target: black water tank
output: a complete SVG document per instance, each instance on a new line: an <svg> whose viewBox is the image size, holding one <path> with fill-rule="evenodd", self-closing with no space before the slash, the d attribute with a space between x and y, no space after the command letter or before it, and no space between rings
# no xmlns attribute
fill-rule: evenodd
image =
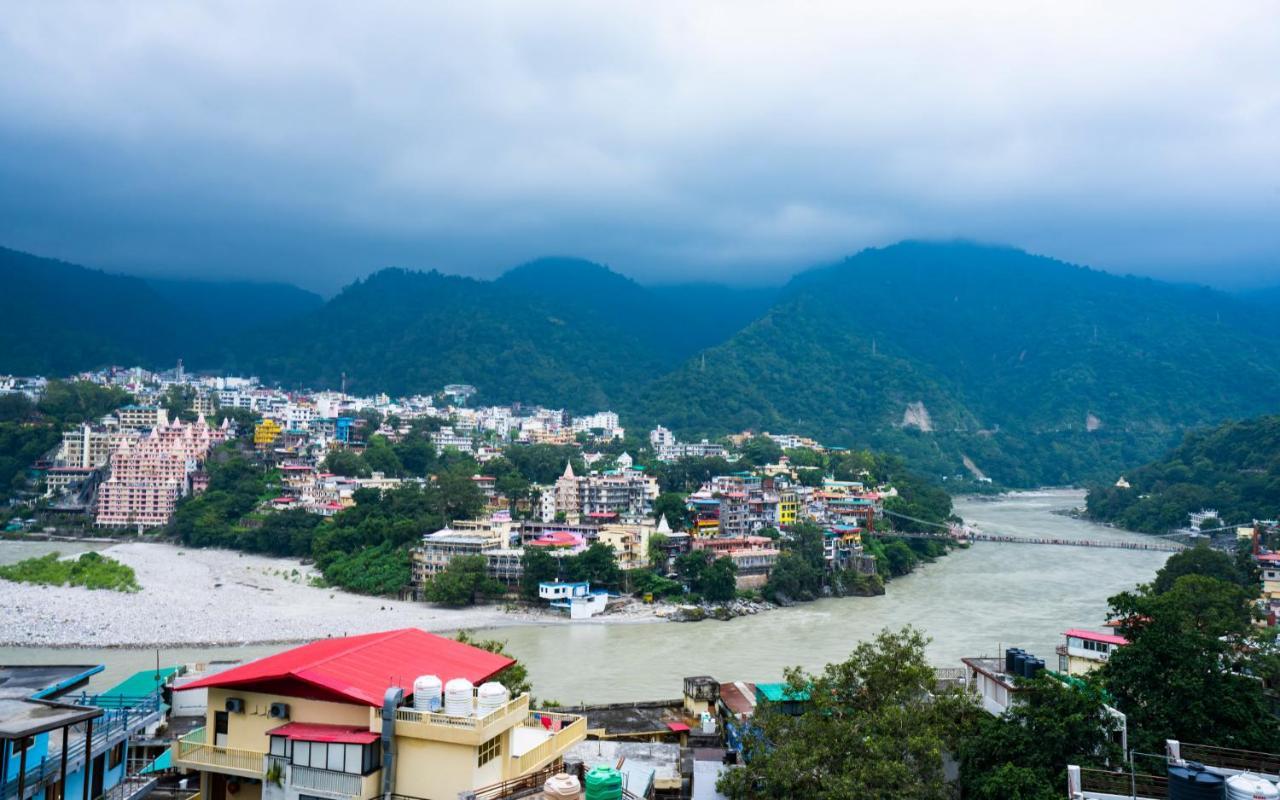
<svg viewBox="0 0 1280 800"><path fill-rule="evenodd" d="M1168 800L1224 800L1226 795L1226 785L1223 777L1207 771L1203 765L1189 761L1184 767L1172 766L1168 768Z"/></svg>
<svg viewBox="0 0 1280 800"><path fill-rule="evenodd" d="M1013 669L1009 674L1016 676L1022 676L1024 673L1025 665L1028 655L1020 651L1014 655Z"/></svg>
<svg viewBox="0 0 1280 800"><path fill-rule="evenodd" d="M1017 648L1006 648L1005 653L1004 672L1007 674L1012 674L1014 669L1014 659L1015 655L1022 651Z"/></svg>
<svg viewBox="0 0 1280 800"><path fill-rule="evenodd" d="M1028 678L1032 678L1036 677L1038 673L1045 669L1045 663L1043 659L1037 658L1028 658L1024 665L1024 677Z"/></svg>

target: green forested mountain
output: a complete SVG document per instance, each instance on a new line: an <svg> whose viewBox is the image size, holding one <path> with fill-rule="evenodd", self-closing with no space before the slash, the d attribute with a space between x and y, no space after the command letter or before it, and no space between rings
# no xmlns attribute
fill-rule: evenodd
<svg viewBox="0 0 1280 800"><path fill-rule="evenodd" d="M1106 484L1090 488L1086 505L1092 517L1135 530L1159 533L1187 525L1189 513L1214 508L1224 524L1247 523L1255 519L1280 519L1280 416L1271 415L1238 422L1227 422L1213 428L1189 433L1178 446L1159 459L1131 471L1125 476L1130 488Z"/></svg>
<svg viewBox="0 0 1280 800"><path fill-rule="evenodd" d="M702 349L722 342L766 311L778 291L773 288L742 288L710 283L673 284L645 287L599 264L572 258L546 258L527 263L508 271L496 281L499 285L540 300L566 318L589 319L598 324L627 326L631 334L651 348L658 357L673 364Z"/></svg>
<svg viewBox="0 0 1280 800"><path fill-rule="evenodd" d="M207 359L211 343L233 332L261 324L263 320L288 318L321 305L321 297L289 285L173 279L145 279L108 273L0 247L0 275L7 289L0 297L0 373L63 375L112 364L126 365L171 366L180 356L190 363Z"/></svg>
<svg viewBox="0 0 1280 800"><path fill-rule="evenodd" d="M115 275L0 247L0 272L6 287L0 295L0 373L65 375L79 370L114 363L166 363L177 357L171 336L181 321L162 297L140 279Z"/></svg>
<svg viewBox="0 0 1280 800"><path fill-rule="evenodd" d="M1225 294L1093 271L1011 249L959 243L905 243L863 252L835 266L808 272L793 280L766 315L723 344L705 351L639 395L635 408L691 434L743 428L798 430L834 443L864 445L902 452L945 473L961 473L964 457L997 481L1014 485L1069 482L1153 457L1188 427L1267 410L1280 387L1280 340L1260 319Z"/></svg>
<svg viewBox="0 0 1280 800"><path fill-rule="evenodd" d="M634 330L636 320L603 313L575 311L571 303L547 301L537 293L504 284L427 272L385 269L351 285L319 310L283 325L268 325L236 341L228 354L227 366L293 385L336 386L345 371L351 391L403 393L435 391L448 382L476 384L484 400L536 402L579 409L604 407L626 390L665 368L662 357Z"/></svg>
<svg viewBox="0 0 1280 800"><path fill-rule="evenodd" d="M110 362L167 365L182 355L190 367L256 374L289 387L337 387L345 372L352 392L427 393L453 381L476 384L482 401L539 403L581 411L612 407L635 429L662 422L685 436L715 436L748 428L809 434L827 443L896 452L935 476L988 476L1012 487L1114 479L1124 468L1153 459L1191 428L1279 410L1280 336L1257 306L1215 291L1099 272L1014 250L967 243L907 243L862 252L838 264L803 273L779 290L748 290L700 284L647 288L592 262L565 258L530 261L493 282L389 268L356 282L325 304L291 287L221 286L125 278L0 250L0 263L13 284L0 325L0 371L61 374Z"/></svg>

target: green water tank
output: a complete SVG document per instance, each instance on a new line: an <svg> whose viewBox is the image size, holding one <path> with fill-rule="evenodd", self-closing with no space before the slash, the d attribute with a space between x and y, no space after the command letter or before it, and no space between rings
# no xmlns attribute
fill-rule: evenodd
<svg viewBox="0 0 1280 800"><path fill-rule="evenodd" d="M594 767L588 771L585 777L585 800L622 800L622 777L619 770L603 765Z"/></svg>

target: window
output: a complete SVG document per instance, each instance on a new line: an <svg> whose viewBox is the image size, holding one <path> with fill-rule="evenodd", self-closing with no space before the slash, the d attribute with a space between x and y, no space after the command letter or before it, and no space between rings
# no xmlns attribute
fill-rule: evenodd
<svg viewBox="0 0 1280 800"><path fill-rule="evenodd" d="M270 754L274 756L279 756L288 757L291 753L290 740L283 736L270 736Z"/></svg>
<svg viewBox="0 0 1280 800"><path fill-rule="evenodd" d="M114 769L120 766L124 758L125 743L123 741L116 744L110 751L109 765L108 769Z"/></svg>
<svg viewBox="0 0 1280 800"><path fill-rule="evenodd" d="M482 766L501 755L501 733L481 745L478 750L478 766Z"/></svg>
<svg viewBox="0 0 1280 800"><path fill-rule="evenodd" d="M323 769L327 768L327 753L328 747L325 743L317 742L311 742L310 753L309 766L314 768Z"/></svg>
<svg viewBox="0 0 1280 800"><path fill-rule="evenodd" d="M345 754L345 771L350 773L361 774L363 770L361 747L359 744L347 744L344 746Z"/></svg>
<svg viewBox="0 0 1280 800"><path fill-rule="evenodd" d="M293 744L293 755L292 760L294 764L305 766L309 763L311 742L303 741L295 741Z"/></svg>
<svg viewBox="0 0 1280 800"><path fill-rule="evenodd" d="M344 771L344 765L345 745L337 743L331 743L327 745L327 761L326 768L332 771Z"/></svg>
<svg viewBox="0 0 1280 800"><path fill-rule="evenodd" d="M13 740L11 743L11 752L15 758L19 756L22 751L31 747L34 743L34 737L25 737L25 738Z"/></svg>

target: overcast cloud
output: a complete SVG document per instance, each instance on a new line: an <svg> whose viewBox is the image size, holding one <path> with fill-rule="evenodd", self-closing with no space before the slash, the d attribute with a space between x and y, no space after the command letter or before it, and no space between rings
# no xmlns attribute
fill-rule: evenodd
<svg viewBox="0 0 1280 800"><path fill-rule="evenodd" d="M486 276L541 254L573 254L599 260L646 283L696 278L775 283L800 268L905 237L964 237L1005 243L1106 269L1232 285L1280 283L1280 12L1274 2L1099 2L671 3L56 3L8 3L0 21L0 244L119 271L286 279L326 292L378 267L396 265Z"/></svg>

